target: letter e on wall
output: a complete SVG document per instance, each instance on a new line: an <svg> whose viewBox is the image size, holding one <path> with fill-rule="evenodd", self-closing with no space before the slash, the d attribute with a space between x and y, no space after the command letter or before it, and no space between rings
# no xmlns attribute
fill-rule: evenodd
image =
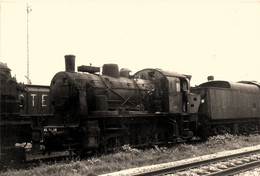
<svg viewBox="0 0 260 176"><path fill-rule="evenodd" d="M49 96L45 94L42 94L42 107L46 107L47 106L45 102L46 98L45 97Z"/></svg>

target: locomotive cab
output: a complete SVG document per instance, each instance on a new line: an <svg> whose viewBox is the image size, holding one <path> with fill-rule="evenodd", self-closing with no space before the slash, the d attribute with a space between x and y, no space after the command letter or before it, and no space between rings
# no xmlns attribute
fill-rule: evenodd
<svg viewBox="0 0 260 176"><path fill-rule="evenodd" d="M135 79L143 79L150 80L151 83L155 85L155 88L149 92L149 99L153 102L151 106L153 110L157 113L162 113L179 114L192 112L196 113L199 105L199 96L194 95L190 95L190 84L189 79L185 76L181 74L175 72L171 72L165 71L158 69L145 69L136 73L134 76ZM196 96L196 98L193 97Z"/></svg>

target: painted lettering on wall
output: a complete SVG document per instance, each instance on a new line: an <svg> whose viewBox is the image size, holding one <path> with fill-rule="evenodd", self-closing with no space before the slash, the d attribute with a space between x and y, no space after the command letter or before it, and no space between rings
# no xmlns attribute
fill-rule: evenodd
<svg viewBox="0 0 260 176"><path fill-rule="evenodd" d="M32 100L32 107L36 106L35 105L35 100L36 94L31 94Z"/></svg>
<svg viewBox="0 0 260 176"><path fill-rule="evenodd" d="M42 107L46 107L47 105L45 103L45 97L49 96L45 94L43 94L42 97Z"/></svg>
<svg viewBox="0 0 260 176"><path fill-rule="evenodd" d="M41 99L41 105L42 107L46 107L47 105L46 101L46 97L48 97L48 95L46 94L42 94ZM32 100L32 107L36 106L35 105L35 101L36 101L37 94L31 94Z"/></svg>

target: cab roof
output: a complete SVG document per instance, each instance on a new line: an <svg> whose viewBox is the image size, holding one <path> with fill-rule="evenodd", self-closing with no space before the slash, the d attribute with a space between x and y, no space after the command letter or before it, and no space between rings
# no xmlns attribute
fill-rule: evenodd
<svg viewBox="0 0 260 176"><path fill-rule="evenodd" d="M134 77L139 75L143 73L147 73L154 72L160 73L162 76L169 77L175 77L182 78L186 78L186 76L181 74L177 72L167 71L161 70L163 69L157 69L159 68L154 69L148 68L149 69L144 69L139 71L134 74Z"/></svg>

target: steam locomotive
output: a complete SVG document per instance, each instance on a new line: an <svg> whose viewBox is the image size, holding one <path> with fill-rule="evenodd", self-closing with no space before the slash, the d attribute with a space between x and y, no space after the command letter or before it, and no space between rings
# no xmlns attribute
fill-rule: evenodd
<svg viewBox="0 0 260 176"><path fill-rule="evenodd" d="M44 137L43 131L44 119L52 117L50 109L51 108L49 98L49 86L33 85L25 85L17 82L15 77L12 77L11 73L11 69L4 63L0 62L0 91L0 139L1 143L0 148L0 164L2 167L3 163L7 163L10 161L16 161L20 162L26 160L26 150L39 150L40 143L42 142Z"/></svg>
<svg viewBox="0 0 260 176"><path fill-rule="evenodd" d="M190 81L187 76L173 72L169 72L158 69L144 69L131 76L128 69L123 69L119 70L118 66L114 64L104 64L102 71L102 75L96 73L101 71L99 67L83 66L78 67L79 72L75 72L75 56L70 55L65 56L66 64L66 71L57 73L52 79L50 87L50 96L51 102L54 108L54 118L48 121L48 125L57 130L55 135L50 141L51 145L59 146L56 142L60 140L63 145L66 144L71 148L78 147L77 151L85 150L110 148L118 147L124 144L129 144L132 146L141 146L175 142L179 139L191 139L197 127L198 117L198 110L200 102L200 96L189 92L190 88ZM45 148L52 148L47 146Z"/></svg>
<svg viewBox="0 0 260 176"><path fill-rule="evenodd" d="M17 84L16 80L11 78L10 71L2 63L1 70L1 89L1 155L5 155L8 148L17 151L27 149L16 145L23 143L32 145L26 153L39 153L44 155L62 151L80 153L96 151L102 151L119 147L125 144L129 144L133 147L149 146L173 143L190 140L196 136L205 139L212 135L228 133L245 134L259 132L260 124L260 84L255 82L243 81L236 83L225 81L209 81L195 87L190 87L191 76L157 69L143 69L130 76L130 69L122 68L120 72L117 64L104 64L100 75L100 67L81 65L75 72L75 55L66 55L65 60L66 71L59 72L52 78L50 86L24 85ZM2 76L7 73L8 77Z"/></svg>

